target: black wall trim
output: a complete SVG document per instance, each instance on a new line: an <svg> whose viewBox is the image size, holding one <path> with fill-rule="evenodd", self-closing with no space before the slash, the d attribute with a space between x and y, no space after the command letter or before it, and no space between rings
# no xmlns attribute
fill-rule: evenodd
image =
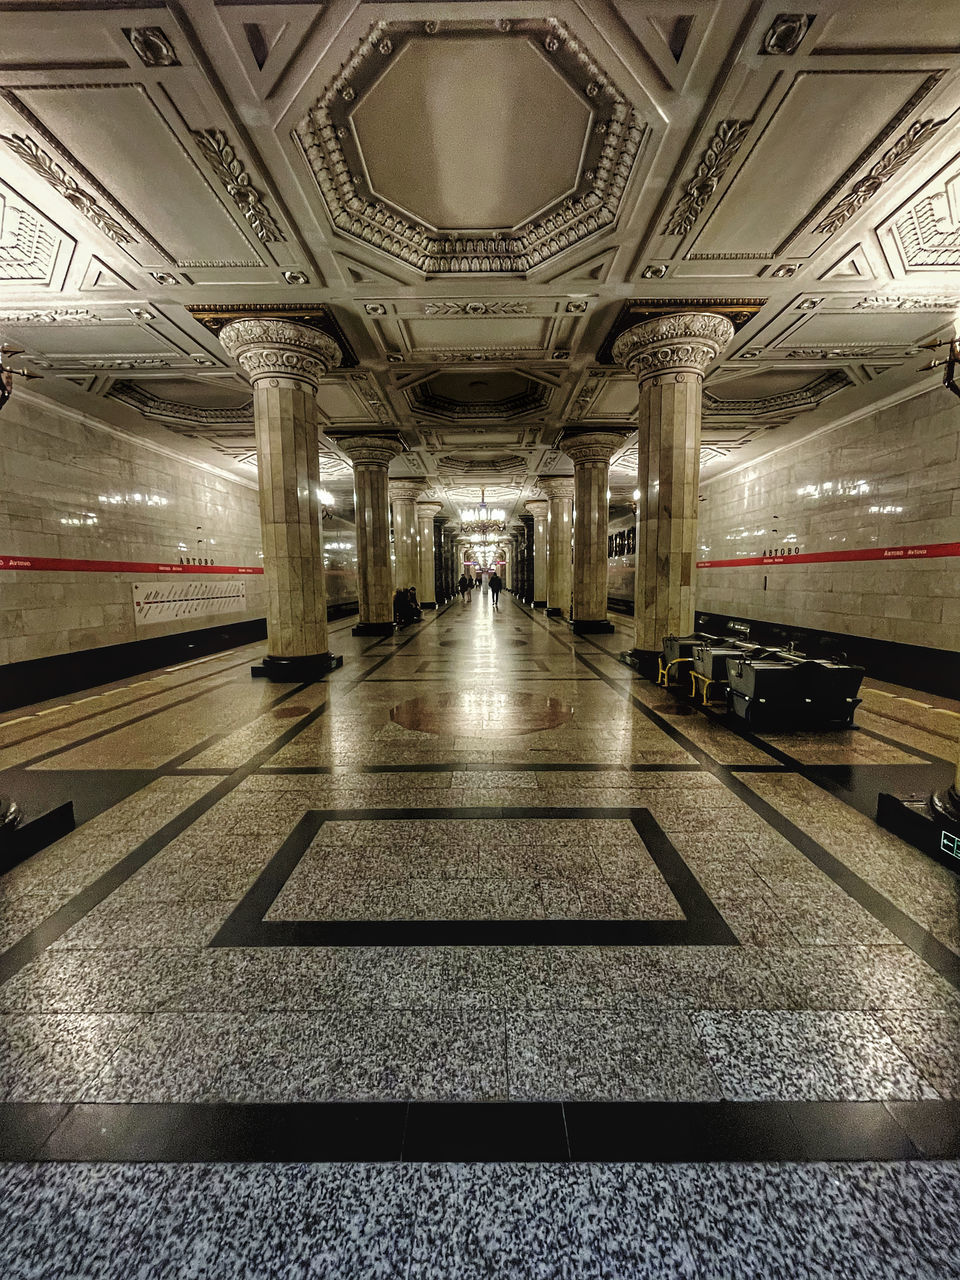
<svg viewBox="0 0 960 1280"><path fill-rule="evenodd" d="M118 681L130 676L172 665L264 639L266 635L266 619L256 619L247 621L58 655L0 666L0 712Z"/></svg>
<svg viewBox="0 0 960 1280"><path fill-rule="evenodd" d="M960 1156L960 1101L864 1102L656 1102L553 1101L531 1102L424 1102L400 1100L375 1102L211 1104L175 1103L94 1104L0 1103L0 1160L202 1162L249 1161L291 1162L338 1161L583 1161L674 1162L946 1159Z"/></svg>
<svg viewBox="0 0 960 1280"><path fill-rule="evenodd" d="M750 639L771 647L784 645L793 640L802 651L813 655L842 652L853 662L864 667L870 677L946 697L960 698L960 652L950 651L763 621L731 615L723 615L697 610L696 615L696 630L723 635L729 622L747 623L750 628Z"/></svg>

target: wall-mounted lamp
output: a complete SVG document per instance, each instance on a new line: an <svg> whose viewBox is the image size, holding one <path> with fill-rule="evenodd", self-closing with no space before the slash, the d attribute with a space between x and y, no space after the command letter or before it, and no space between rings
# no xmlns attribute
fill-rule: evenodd
<svg viewBox="0 0 960 1280"><path fill-rule="evenodd" d="M5 343L0 348L0 409L3 408L12 395L14 374L30 380L42 376L23 369L14 369L9 367L7 363L9 358L23 354L22 350Z"/></svg>
<svg viewBox="0 0 960 1280"><path fill-rule="evenodd" d="M944 367L943 385L960 397L960 386L957 381L957 368L960 363L960 338L955 338L919 344L921 349L934 351L944 347L948 348L947 358L942 360L934 360L922 367L920 371L926 371Z"/></svg>

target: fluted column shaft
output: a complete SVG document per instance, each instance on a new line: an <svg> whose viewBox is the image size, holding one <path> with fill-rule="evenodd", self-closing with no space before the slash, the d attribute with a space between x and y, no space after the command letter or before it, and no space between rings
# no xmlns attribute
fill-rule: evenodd
<svg viewBox="0 0 960 1280"><path fill-rule="evenodd" d="M394 633L390 552L390 523L388 481L388 469L391 459L401 451L401 445L393 440L369 436L344 439L339 445L353 463L356 523L359 619L352 633L356 635L389 635Z"/></svg>
<svg viewBox="0 0 960 1280"><path fill-rule="evenodd" d="M418 576L416 580L418 589L418 596L422 609L435 609L436 607L434 520L443 508L440 502L416 502L416 515L418 535Z"/></svg>
<svg viewBox="0 0 960 1280"><path fill-rule="evenodd" d="M731 321L714 313L684 313L648 321L623 332L614 343L613 356L639 378L637 547L635 585L635 649L645 656L660 653L665 635L687 635L694 630L702 393L703 372L734 336Z"/></svg>
<svg viewBox="0 0 960 1280"><path fill-rule="evenodd" d="M276 680L314 679L343 662L329 654L319 495L318 422L315 396L322 376L340 363L341 353L331 338L305 325L277 318L261 317L235 320L222 329L219 340L252 382L257 451L263 562L267 601L268 654L263 664L252 671Z"/></svg>
<svg viewBox="0 0 960 1280"><path fill-rule="evenodd" d="M548 496L549 506L547 528L547 613L551 616L569 617L571 607L572 575L572 535L574 484L572 479L564 477L538 477L538 486Z"/></svg>
<svg viewBox="0 0 960 1280"><path fill-rule="evenodd" d="M547 522L549 506L548 501L539 499L526 502L526 509L533 517L532 531L533 535L533 607L546 607L547 601Z"/></svg>
<svg viewBox="0 0 960 1280"><path fill-rule="evenodd" d="M619 434L598 432L579 435L561 442L560 447L574 462L573 589L573 630L580 633L610 632L614 629L607 619L608 533L608 485L610 457L624 441Z"/></svg>
<svg viewBox="0 0 960 1280"><path fill-rule="evenodd" d="M419 588L419 575L418 534L416 514L416 500L422 491L421 486L392 482L390 487L393 521L394 555L394 585L396 589L406 589L412 586Z"/></svg>

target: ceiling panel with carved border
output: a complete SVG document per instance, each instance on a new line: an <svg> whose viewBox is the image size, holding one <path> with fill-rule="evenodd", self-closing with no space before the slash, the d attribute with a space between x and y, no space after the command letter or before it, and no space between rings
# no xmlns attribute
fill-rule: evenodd
<svg viewBox="0 0 960 1280"><path fill-rule="evenodd" d="M536 475L570 468L552 446L563 427L613 427L626 438L615 472L627 485L638 393L631 377L610 363L611 338L632 315L696 303L742 313L735 338L705 380L703 465L713 473L885 398L936 384L917 372L919 342L954 331L960 308L960 53L954 0L929 0L908 24L893 1L824 0L814 15L784 12L772 1L557 0L551 10L492 3L181 3L122 8L106 0L38 0L4 7L0 75L0 338L23 347L42 394L248 478L255 463L247 393L217 340L215 318L241 309L313 311L350 355L319 391L325 469L332 485L350 482L336 439L360 432L395 434L405 444L391 471L417 479L451 506L489 480L513 512L536 490Z"/></svg>

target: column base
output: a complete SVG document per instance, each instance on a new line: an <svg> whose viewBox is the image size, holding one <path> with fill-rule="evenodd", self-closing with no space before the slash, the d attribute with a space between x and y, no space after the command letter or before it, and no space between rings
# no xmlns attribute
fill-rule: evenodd
<svg viewBox="0 0 960 1280"><path fill-rule="evenodd" d="M930 806L934 816L938 818L960 830L960 794L956 786L952 785L930 796Z"/></svg>
<svg viewBox="0 0 960 1280"><path fill-rule="evenodd" d="M343 658L327 652L322 654L281 657L267 656L260 665L251 667L251 676L268 679L272 682L297 684L313 682L343 666Z"/></svg>
<svg viewBox="0 0 960 1280"><path fill-rule="evenodd" d="M351 634L354 636L369 636L373 635L382 636L392 636L395 632L395 623L391 622L359 622L352 629Z"/></svg>
<svg viewBox="0 0 960 1280"><path fill-rule="evenodd" d="M606 619L573 619L570 623L572 629L575 634L612 634L616 628Z"/></svg>
<svg viewBox="0 0 960 1280"><path fill-rule="evenodd" d="M421 610L435 610L439 607L436 602L431 602L421 601L420 604Z"/></svg>
<svg viewBox="0 0 960 1280"><path fill-rule="evenodd" d="M532 607L536 609L546 609L547 604L547 600L534 600L532 603Z"/></svg>
<svg viewBox="0 0 960 1280"><path fill-rule="evenodd" d="M919 794L894 795L880 792L877 804L877 822L935 860L955 871L960 871L960 819L950 819L939 811L939 806L934 804L934 798ZM937 798L939 802L946 793L941 792Z"/></svg>
<svg viewBox="0 0 960 1280"><path fill-rule="evenodd" d="M564 619L566 616L564 610L559 607L550 607L546 609L546 615L547 617Z"/></svg>
<svg viewBox="0 0 960 1280"><path fill-rule="evenodd" d="M634 669L640 675L653 681L657 680L659 668L659 653L636 648L629 651L624 652L619 655L619 660Z"/></svg>

